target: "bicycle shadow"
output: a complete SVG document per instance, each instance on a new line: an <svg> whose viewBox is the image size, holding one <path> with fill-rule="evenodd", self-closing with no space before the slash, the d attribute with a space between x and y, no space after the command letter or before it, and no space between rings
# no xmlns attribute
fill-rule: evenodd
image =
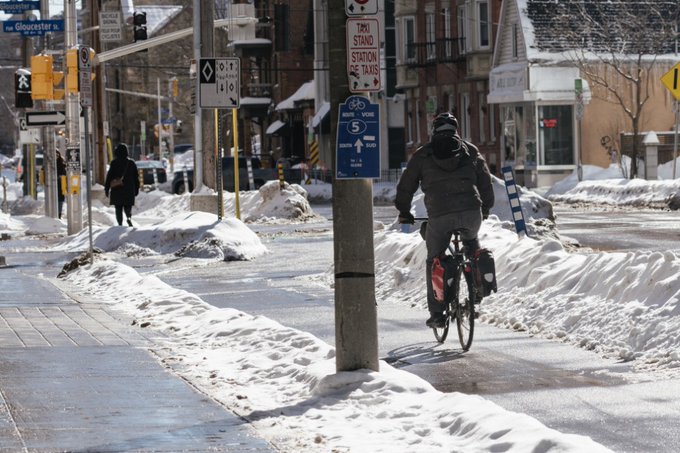
<svg viewBox="0 0 680 453"><path fill-rule="evenodd" d="M443 343L433 342L424 342L407 345L389 351L386 356L380 359L397 368L418 364L433 364L462 359L465 355L461 348L456 349L451 341Z"/></svg>

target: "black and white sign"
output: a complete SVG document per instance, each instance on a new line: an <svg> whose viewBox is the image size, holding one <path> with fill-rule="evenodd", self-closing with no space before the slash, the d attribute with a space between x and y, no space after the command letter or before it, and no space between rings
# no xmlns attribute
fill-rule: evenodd
<svg viewBox="0 0 680 453"><path fill-rule="evenodd" d="M25 123L27 127L48 126L52 126L61 125L65 124L66 117L65 112L61 111L52 111L50 112L26 112Z"/></svg>
<svg viewBox="0 0 680 453"><path fill-rule="evenodd" d="M355 93L380 91L381 87L379 23L377 19L351 18L346 21L347 45L347 71L350 91Z"/></svg>
<svg viewBox="0 0 680 453"><path fill-rule="evenodd" d="M346 16L357 16L370 15L377 14L378 10L378 0L345 0L346 12Z"/></svg>
<svg viewBox="0 0 680 453"><path fill-rule="evenodd" d="M99 12L99 24L100 42L118 42L122 40L122 32L120 14L121 13L116 11L112 12Z"/></svg>
<svg viewBox="0 0 680 453"><path fill-rule="evenodd" d="M198 70L199 74L199 108L238 108L240 104L240 58L201 58Z"/></svg>

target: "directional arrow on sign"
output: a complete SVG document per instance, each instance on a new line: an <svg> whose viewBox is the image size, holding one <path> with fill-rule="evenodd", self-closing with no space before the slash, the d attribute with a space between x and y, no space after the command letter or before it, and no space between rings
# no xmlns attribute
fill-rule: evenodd
<svg viewBox="0 0 680 453"><path fill-rule="evenodd" d="M26 126L40 126L61 125L65 124L66 116L64 112L60 111L54 111L52 112L26 112Z"/></svg>

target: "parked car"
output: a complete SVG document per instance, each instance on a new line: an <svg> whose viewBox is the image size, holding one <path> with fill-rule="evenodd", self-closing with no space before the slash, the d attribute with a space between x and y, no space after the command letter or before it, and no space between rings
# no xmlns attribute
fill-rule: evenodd
<svg viewBox="0 0 680 453"><path fill-rule="evenodd" d="M260 159L255 157L251 157L253 176L255 187L249 187L249 181L247 169L247 162L245 157L239 157L239 186L240 190L254 190L258 189L270 180L278 179L275 169L267 168L262 168ZM183 168L175 168L175 172L172 183L172 191L176 194L181 194L187 191L192 191L194 187L194 183L193 179L194 175L193 168L186 169L188 185L188 189L185 185ZM234 187L233 157L226 157L222 159L223 185L224 190L233 191Z"/></svg>
<svg viewBox="0 0 680 453"><path fill-rule="evenodd" d="M154 185L154 170L156 173L157 183L160 184L167 182L167 173L163 162L156 160L143 160L135 162L139 171L143 171L143 186L150 186Z"/></svg>
<svg viewBox="0 0 680 453"><path fill-rule="evenodd" d="M174 145L174 151L173 151L175 155L182 154L190 150L193 150L194 146L193 144L188 144L184 143L186 144L178 144Z"/></svg>

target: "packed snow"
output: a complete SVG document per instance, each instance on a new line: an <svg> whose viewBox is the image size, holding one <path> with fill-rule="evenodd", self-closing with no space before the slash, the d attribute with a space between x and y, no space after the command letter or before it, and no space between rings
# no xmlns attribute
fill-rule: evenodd
<svg viewBox="0 0 680 453"><path fill-rule="evenodd" d="M553 431L527 415L509 412L479 396L440 392L420 378L381 362L379 371L335 372L334 348L309 334L283 326L272 320L231 309L217 309L192 294L169 286L152 275L142 275L117 260L118 253L102 253L92 265L74 265L64 277L85 291L102 294L102 302L133 316L139 326L163 331L167 340L162 359L186 379L254 424L261 435L286 451L326 451L417 452L444 451L608 451L587 437ZM678 251L611 253L566 250L553 230L549 235L539 225L549 224L553 213L549 200L520 187L523 212L530 226L530 237L517 237L502 181L494 180L497 204L480 232L481 243L495 252L499 291L483 301L480 321L570 343L604 355L632 361L640 370L675 373L680 367L680 261ZM284 195L277 191L241 192L241 221L234 218L233 194L224 193L226 218L219 222L214 214L188 212L189 195L177 196L157 192L141 193L133 213L134 228L115 226L112 208L97 201L93 207L95 246L105 252L172 253L204 259L262 259L267 250L247 225L254 222L290 223L319 221L306 199L332 194L330 185L319 183L308 186L289 185ZM393 224L375 232L376 296L380 302L423 306L425 246L417 231L404 233ZM65 237L65 222L42 216L42 204L22 197L13 183L12 214L0 214L0 230L11 235L30 234L52 235L60 239L57 248L86 251L89 243L87 232ZM608 179L564 183L561 193L553 188L548 198L580 193L616 193L628 185L627 199L602 195L600 202L629 204L634 195L650 204L649 192L679 193L678 180L654 181L612 179L604 169ZM413 211L424 216L421 197L415 197ZM393 188L383 187L375 194L388 199Z"/></svg>

